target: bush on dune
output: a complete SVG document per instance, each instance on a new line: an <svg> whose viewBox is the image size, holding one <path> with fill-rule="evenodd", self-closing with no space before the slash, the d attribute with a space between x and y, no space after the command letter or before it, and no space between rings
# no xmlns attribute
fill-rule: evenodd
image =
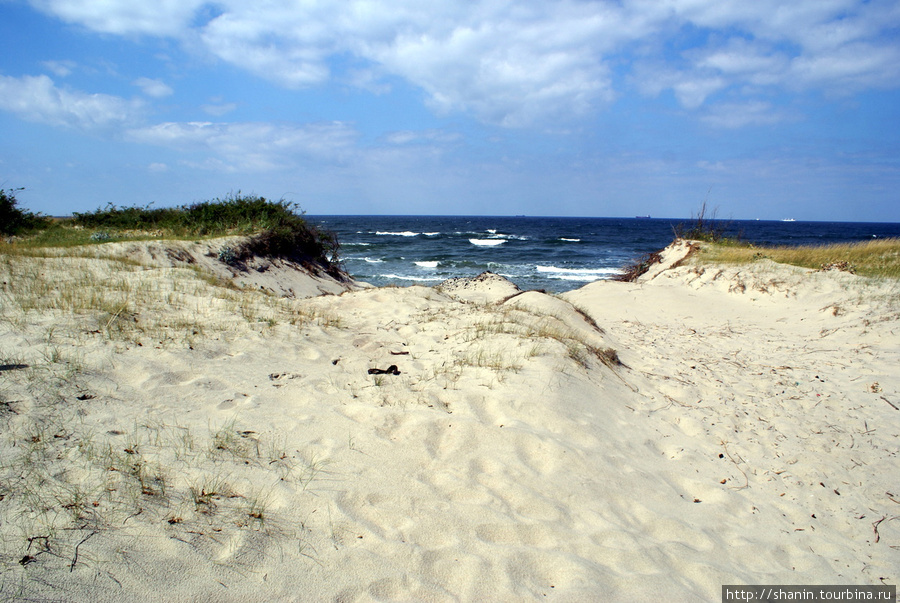
<svg viewBox="0 0 900 603"><path fill-rule="evenodd" d="M0 234L7 236L14 236L47 227L51 222L50 218L24 210L19 208L15 193L23 189L11 189L7 190L0 190Z"/></svg>
<svg viewBox="0 0 900 603"><path fill-rule="evenodd" d="M120 207L111 204L104 209L89 213L74 213L74 224L86 228L120 230L160 230L181 236L202 236L251 235L249 240L234 250L233 260L240 261L252 256L279 257L321 266L331 275L339 275L337 256L339 245L335 235L308 224L302 217L297 204L283 200L273 201L257 196L241 196L239 192L224 199L217 199L174 208Z"/></svg>

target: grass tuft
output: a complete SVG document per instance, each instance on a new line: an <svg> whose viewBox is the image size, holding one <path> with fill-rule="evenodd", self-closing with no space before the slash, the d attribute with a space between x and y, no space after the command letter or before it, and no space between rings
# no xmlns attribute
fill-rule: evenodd
<svg viewBox="0 0 900 603"><path fill-rule="evenodd" d="M696 261L703 262L738 264L747 264L766 259L776 262L818 270L843 270L863 276L900 279L900 239L892 238L862 242L817 246L799 246L757 247L749 245L709 245L702 248Z"/></svg>

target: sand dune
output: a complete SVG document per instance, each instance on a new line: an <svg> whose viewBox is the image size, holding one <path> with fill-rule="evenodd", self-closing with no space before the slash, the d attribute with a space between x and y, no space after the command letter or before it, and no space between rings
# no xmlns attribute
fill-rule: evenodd
<svg viewBox="0 0 900 603"><path fill-rule="evenodd" d="M130 264L102 258L3 258L0 341L0 595L7 599L90 601L456 601L719 600L721 584L896 584L900 567L900 486L897 454L900 431L900 305L897 284L763 263L739 269L670 263L633 284L596 282L558 297L526 291L495 277L449 283L445 287L371 288L302 299L296 274L274 264L265 269L271 292L229 289L179 261L155 262L133 249Z"/></svg>

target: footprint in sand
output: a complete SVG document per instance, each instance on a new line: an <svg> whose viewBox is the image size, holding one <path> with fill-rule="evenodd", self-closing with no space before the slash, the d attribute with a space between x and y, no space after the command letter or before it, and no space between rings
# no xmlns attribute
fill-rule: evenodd
<svg viewBox="0 0 900 603"><path fill-rule="evenodd" d="M249 404L253 400L253 396L241 393L237 393L232 397L224 400L217 405L218 410L229 410L236 407Z"/></svg>

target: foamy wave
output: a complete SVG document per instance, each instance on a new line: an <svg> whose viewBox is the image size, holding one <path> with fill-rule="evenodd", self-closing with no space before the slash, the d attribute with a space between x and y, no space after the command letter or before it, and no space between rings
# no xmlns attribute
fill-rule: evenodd
<svg viewBox="0 0 900 603"><path fill-rule="evenodd" d="M559 274L549 277L559 280L571 281L584 282L591 282L603 279L604 277L600 275L571 275Z"/></svg>
<svg viewBox="0 0 900 603"><path fill-rule="evenodd" d="M346 247L355 246L369 246L372 244L365 242L352 242L348 243L342 243L342 246Z"/></svg>
<svg viewBox="0 0 900 603"><path fill-rule="evenodd" d="M622 273L620 270L607 268L603 269L569 269L550 266L536 266L537 271L544 274L549 278L559 280L586 282L590 282L607 278L613 275Z"/></svg>
<svg viewBox="0 0 900 603"><path fill-rule="evenodd" d="M397 236L412 237L417 236L422 233L420 233L409 231L396 232L390 231L376 231L375 235L382 236Z"/></svg>
<svg viewBox="0 0 900 603"><path fill-rule="evenodd" d="M366 258L363 259L368 263L383 263L384 260L380 259L366 257Z"/></svg>
<svg viewBox="0 0 900 603"><path fill-rule="evenodd" d="M439 265L439 261L416 261L415 264L416 265L423 268L435 268Z"/></svg>
<svg viewBox="0 0 900 603"><path fill-rule="evenodd" d="M476 239L470 238L469 241L472 244L478 246L497 246L506 242L506 239Z"/></svg>
<svg viewBox="0 0 900 603"><path fill-rule="evenodd" d="M379 276L380 278L400 280L407 281L419 282L428 281L442 281L446 279L439 277L421 277L405 276L393 274L384 274Z"/></svg>
<svg viewBox="0 0 900 603"><path fill-rule="evenodd" d="M579 242L582 240L578 238L569 238L561 237L560 239L561 241L574 242Z"/></svg>

